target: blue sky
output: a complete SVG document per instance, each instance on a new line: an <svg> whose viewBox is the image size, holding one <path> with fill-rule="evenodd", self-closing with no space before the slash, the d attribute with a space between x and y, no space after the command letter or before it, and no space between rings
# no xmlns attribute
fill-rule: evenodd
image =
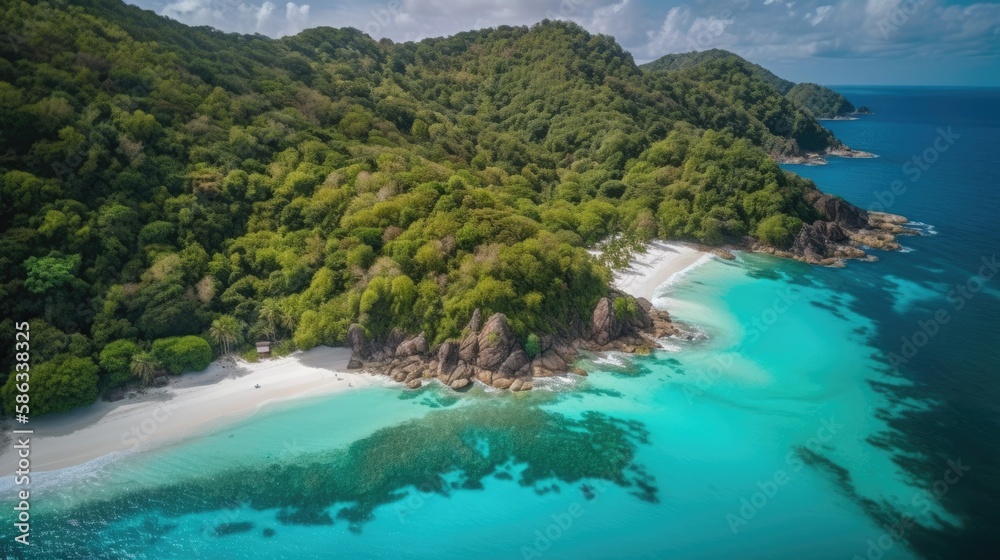
<svg viewBox="0 0 1000 560"><path fill-rule="evenodd" d="M1000 3L938 0L698 0L677 1L629 0L301 0L297 3L272 0L128 0L140 6L188 24L212 26L223 30L283 36L316 26L355 27L377 38L388 37L397 41L416 40L491 26L531 24L546 18L573 20L592 32L612 35L641 63L669 53L722 48L735 52L790 80L835 84L977 85L1000 86Z"/></svg>

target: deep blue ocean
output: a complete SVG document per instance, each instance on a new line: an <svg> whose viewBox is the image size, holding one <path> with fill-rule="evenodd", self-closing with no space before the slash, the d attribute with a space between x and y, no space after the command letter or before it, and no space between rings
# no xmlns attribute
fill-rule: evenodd
<svg viewBox="0 0 1000 560"><path fill-rule="evenodd" d="M856 120L824 123L847 145L879 155L873 159L833 159L825 166L785 166L861 207L906 215L922 235L902 238L903 252L875 252L878 262L849 262L845 269L821 268L759 255L740 254L735 261L710 260L660 289L656 302L708 335L702 342L673 342L650 357L609 356L585 358L586 378L542 380L529 395L474 390L461 396L434 386L415 392L384 387L279 405L240 423L158 450L33 477L33 558L308 558L525 559L676 558L807 559L988 558L1000 553L1000 277L993 277L1000 245L1000 172L994 158L1000 151L1000 90L968 89L839 87L850 100L875 112Z"/></svg>

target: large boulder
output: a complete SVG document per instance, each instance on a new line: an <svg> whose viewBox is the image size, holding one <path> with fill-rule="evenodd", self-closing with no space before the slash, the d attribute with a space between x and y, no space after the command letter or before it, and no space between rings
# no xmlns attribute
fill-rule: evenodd
<svg viewBox="0 0 1000 560"><path fill-rule="evenodd" d="M819 262L826 258L831 257L840 243L849 239L848 235L841 226L836 223L823 221L818 221L811 224L803 224L792 246L791 252L803 258L808 262Z"/></svg>
<svg viewBox="0 0 1000 560"><path fill-rule="evenodd" d="M505 361L517 345L517 341L505 315L496 312L487 321L478 335L478 352L476 364L479 368L497 370Z"/></svg>
<svg viewBox="0 0 1000 560"><path fill-rule="evenodd" d="M492 381L492 386L499 389L508 389L512 385L515 380L510 378L499 377L495 377Z"/></svg>
<svg viewBox="0 0 1000 560"><path fill-rule="evenodd" d="M592 331L593 340L599 345L605 345L620 337L623 331L624 325L615 317L612 297L601 298L595 308L592 317Z"/></svg>
<svg viewBox="0 0 1000 560"><path fill-rule="evenodd" d="M362 360L368 360L373 355L372 345L368 337L363 328L358 324L351 324L348 329L346 337L346 341L352 350L352 356Z"/></svg>
<svg viewBox="0 0 1000 560"><path fill-rule="evenodd" d="M513 381L509 387L510 390L516 392L531 390L533 386L531 379L527 378L518 378Z"/></svg>
<svg viewBox="0 0 1000 560"><path fill-rule="evenodd" d="M473 333L478 333L482 325L482 314L480 309L476 308L474 311L469 323L468 326L469 331Z"/></svg>
<svg viewBox="0 0 1000 560"><path fill-rule="evenodd" d="M564 372L567 368L567 364L563 359L554 349L550 349L539 356L538 360L540 365L547 370L554 372Z"/></svg>
<svg viewBox="0 0 1000 560"><path fill-rule="evenodd" d="M462 361L475 366L479 351L479 342L477 334L473 332L466 336L466 337L462 342L459 349L459 359Z"/></svg>
<svg viewBox="0 0 1000 560"><path fill-rule="evenodd" d="M447 383L451 384L455 381L461 379L470 379L474 373L474 368L471 367L461 362L447 377Z"/></svg>
<svg viewBox="0 0 1000 560"><path fill-rule="evenodd" d="M437 375L450 375L457 365L459 358L459 345L455 342L445 342L438 348L438 364Z"/></svg>
<svg viewBox="0 0 1000 560"><path fill-rule="evenodd" d="M383 351L386 358L391 359L396 356L398 346L406 339L406 332L398 328L392 328L383 346Z"/></svg>
<svg viewBox="0 0 1000 560"><path fill-rule="evenodd" d="M526 352L517 346L508 356L500 366L497 371L500 376L511 377L524 368L530 361Z"/></svg>
<svg viewBox="0 0 1000 560"><path fill-rule="evenodd" d="M418 335L403 342L394 350L397 357L406 357L418 355L426 353L428 349L426 338L423 332Z"/></svg>
<svg viewBox="0 0 1000 560"><path fill-rule="evenodd" d="M852 229L869 228L869 218L867 212L839 197L816 191L816 194L810 195L815 197L812 202L817 211L825 217L827 221Z"/></svg>

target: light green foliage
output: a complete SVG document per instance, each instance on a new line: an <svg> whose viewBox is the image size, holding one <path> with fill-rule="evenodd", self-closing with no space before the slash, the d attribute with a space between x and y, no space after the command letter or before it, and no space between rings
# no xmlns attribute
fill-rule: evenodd
<svg viewBox="0 0 1000 560"><path fill-rule="evenodd" d="M796 234L801 227L802 221L796 218L782 214L775 214L761 221L757 227L756 235L761 241L780 248L788 248L792 243Z"/></svg>
<svg viewBox="0 0 1000 560"><path fill-rule="evenodd" d="M68 354L59 354L51 360L32 367L30 385L30 412L35 416L53 412L65 411L94 402L98 395L98 366L89 358L74 357ZM10 375L2 389L4 411L8 414L14 414L16 403L15 398L18 393L15 375Z"/></svg>
<svg viewBox="0 0 1000 560"><path fill-rule="evenodd" d="M177 375L186 371L200 371L208 367L212 359L212 352L211 347L207 341L199 336L184 336L160 339L153 341L151 353L153 358L165 369L172 374Z"/></svg>
<svg viewBox="0 0 1000 560"><path fill-rule="evenodd" d="M635 299L631 298L618 297L613 299L613 312L616 318L620 321L625 321L635 316L637 312L637 308Z"/></svg>
<svg viewBox="0 0 1000 560"><path fill-rule="evenodd" d="M53 253L45 257L30 257L23 263L27 273L26 288L33 293L41 294L53 289L58 288L68 283L75 277L81 262L80 255L73 255L63 256Z"/></svg>

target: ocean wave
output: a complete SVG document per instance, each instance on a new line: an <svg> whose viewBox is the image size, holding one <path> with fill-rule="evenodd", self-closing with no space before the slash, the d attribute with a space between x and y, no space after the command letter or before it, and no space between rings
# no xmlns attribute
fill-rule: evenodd
<svg viewBox="0 0 1000 560"><path fill-rule="evenodd" d="M100 485L105 478L100 472L107 466L135 452L134 450L112 452L81 464L51 471L35 471L31 473L31 491L34 496L51 489L58 489L64 492L66 485L73 484ZM20 485L14 485L15 478L14 474L0 479L0 496L22 489Z"/></svg>
<svg viewBox="0 0 1000 560"><path fill-rule="evenodd" d="M936 229L934 225L929 224L922 222L912 221L905 224L905 226L918 231L923 235L936 235L939 233Z"/></svg>
<svg viewBox="0 0 1000 560"><path fill-rule="evenodd" d="M705 253L694 262L681 270L671 275L657 290L659 293L656 298L664 297L667 292L693 270L715 259L716 255L709 253Z"/></svg>
<svg viewBox="0 0 1000 560"><path fill-rule="evenodd" d="M662 339L658 341L661 346L660 351L671 353L680 353L683 349L682 345L671 342L666 339Z"/></svg>
<svg viewBox="0 0 1000 560"><path fill-rule="evenodd" d="M628 364L625 358L626 354L618 352L607 352L602 355L591 360L594 365L610 365L618 367L626 367Z"/></svg>
<svg viewBox="0 0 1000 560"><path fill-rule="evenodd" d="M532 390L539 390L553 392L561 392L574 390L582 377L567 375L560 375L549 377L537 377L532 379Z"/></svg>

